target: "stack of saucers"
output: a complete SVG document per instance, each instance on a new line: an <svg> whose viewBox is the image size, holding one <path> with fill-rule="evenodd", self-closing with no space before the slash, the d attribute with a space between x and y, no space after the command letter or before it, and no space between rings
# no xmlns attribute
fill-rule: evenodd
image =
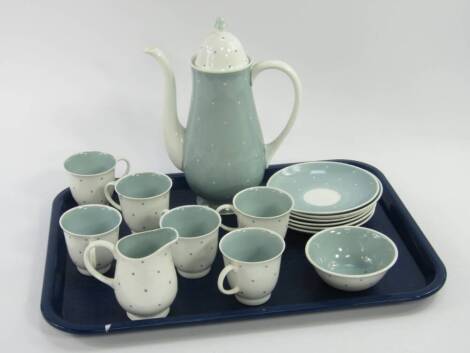
<svg viewBox="0 0 470 353"><path fill-rule="evenodd" d="M382 194L382 186L380 180L369 172L361 168L345 163L324 161L326 162L309 162L289 166L275 173L266 184L271 187L276 187L289 193L294 200L294 206L290 217L289 228L301 232L312 234L327 228L341 226L358 226L364 224L371 219L375 211L376 205Z"/></svg>

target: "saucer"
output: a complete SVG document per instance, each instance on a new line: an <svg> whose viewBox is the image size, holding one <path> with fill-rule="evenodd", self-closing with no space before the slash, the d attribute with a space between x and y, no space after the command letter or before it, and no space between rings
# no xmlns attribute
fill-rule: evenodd
<svg viewBox="0 0 470 353"><path fill-rule="evenodd" d="M335 222L344 221L356 218L369 212L376 207L377 203L378 202L374 202L369 205L354 212L340 215L332 216L308 216L304 214L298 213L291 213L291 218L301 222L314 223L328 223Z"/></svg>
<svg viewBox="0 0 470 353"><path fill-rule="evenodd" d="M323 228L347 224L351 224L366 218L375 212L375 203L373 208L369 209L362 213L351 218L341 220L325 221L306 221L300 220L296 218L291 215L289 222L294 225L302 227L321 227Z"/></svg>
<svg viewBox="0 0 470 353"><path fill-rule="evenodd" d="M303 227L294 225L291 223L289 223L288 228L302 233L309 234L314 234L325 229L332 228L330 227ZM356 222L349 224L348 223L341 225L344 226L361 226L366 223L373 217L374 213L375 212L371 212L366 218ZM336 227L338 226L333 226Z"/></svg>
<svg viewBox="0 0 470 353"><path fill-rule="evenodd" d="M372 174L364 169L340 162L308 162L289 166L272 175L268 181L267 186L276 187L289 193L294 199L293 213L299 213L307 215L338 215L355 211L368 205L378 196L381 190L380 181Z"/></svg>

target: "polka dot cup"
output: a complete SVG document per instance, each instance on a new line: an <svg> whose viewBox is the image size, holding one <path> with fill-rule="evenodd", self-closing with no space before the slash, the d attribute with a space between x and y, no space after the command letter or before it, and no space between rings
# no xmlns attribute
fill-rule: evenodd
<svg viewBox="0 0 470 353"><path fill-rule="evenodd" d="M221 218L219 214L209 207L194 205L188 205L175 208L163 215L160 221L161 227L170 227L176 229L179 236L178 240L172 248L172 253L178 273L183 277L191 279L201 278L208 274L215 259L217 252L218 238L219 228L221 224Z"/></svg>
<svg viewBox="0 0 470 353"><path fill-rule="evenodd" d="M220 251L223 255L225 267L218 276L218 288L223 294L232 295L242 304L253 306L263 304L269 300L278 280L281 263L281 257L285 249L285 244L283 239L279 234L269 230L260 228L246 228L233 231L223 237L219 244ZM232 289L224 289L224 280L226 276Z"/></svg>
<svg viewBox="0 0 470 353"><path fill-rule="evenodd" d="M69 210L62 215L59 221L60 226L63 231L68 252L72 262L76 265L79 272L85 275L90 275L85 267L83 256L86 248L89 244L99 240L106 241L112 244L117 242L119 234L119 227L122 221L121 214L112 207L101 205L82 205ZM108 271L110 267L113 257L107 252L100 249L93 253L91 260L98 271L104 273Z"/></svg>
<svg viewBox="0 0 470 353"><path fill-rule="evenodd" d="M218 207L216 212L223 213L228 212L236 214L239 228L250 227L259 227L268 229L274 231L284 238L286 234L288 226L290 214L294 204L292 197L287 193L279 189L261 186L259 187L253 187L245 189L236 194L233 199L233 204L225 204ZM238 228L231 227L223 224L220 226L225 230L230 231Z"/></svg>
<svg viewBox="0 0 470 353"><path fill-rule="evenodd" d="M162 228L155 230L133 234L120 239L115 245L105 241L92 242L86 249L84 257L87 270L97 279L114 289L117 301L126 312L128 317L132 320L136 320L166 317L169 313L171 305L176 297L178 285L177 278L170 247L177 241L178 236L176 230L169 228ZM95 269L90 256L93 251L106 250L116 261L116 266L114 278L105 276Z"/></svg>
<svg viewBox="0 0 470 353"><path fill-rule="evenodd" d="M111 205L122 211L124 219L132 232L140 232L159 228L159 221L163 211L169 209L170 194L170 190L172 186L172 181L167 175L158 173L147 172L128 175L116 181L112 181L107 184L105 188L105 196ZM115 202L112 197L112 193L111 189L115 190L119 198L119 203Z"/></svg>
<svg viewBox="0 0 470 353"><path fill-rule="evenodd" d="M115 174L116 163L122 161L126 165L124 175L128 174L130 167L129 161L123 158L117 159L111 155L106 153L95 151L83 152L70 156L64 163L64 167L68 174L69 178L69 184L72 195L78 205L89 204L107 204L104 192L104 188L107 183L116 179Z"/></svg>

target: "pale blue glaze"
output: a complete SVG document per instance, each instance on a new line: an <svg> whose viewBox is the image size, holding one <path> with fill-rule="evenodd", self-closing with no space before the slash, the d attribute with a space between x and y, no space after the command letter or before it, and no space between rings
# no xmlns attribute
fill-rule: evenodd
<svg viewBox="0 0 470 353"><path fill-rule="evenodd" d="M234 197L233 204L236 209L249 216L262 217L276 217L289 212L293 205L293 200L288 194L280 190L268 187L254 187L243 190Z"/></svg>
<svg viewBox="0 0 470 353"><path fill-rule="evenodd" d="M60 220L60 225L66 232L74 234L78 236L86 236L106 233L118 227L121 222L121 217L118 211L110 207L101 205L89 205L85 206L77 206L64 213Z"/></svg>
<svg viewBox="0 0 470 353"><path fill-rule="evenodd" d="M117 193L123 196L131 198L147 198L157 196L166 192L171 188L172 184L171 179L165 175L149 172L147 173L140 173L126 176L120 179L116 186Z"/></svg>
<svg viewBox="0 0 470 353"><path fill-rule="evenodd" d="M227 202L239 191L245 188L259 185L263 178L266 166L265 147L257 115L252 92L251 81L251 66L241 71L229 73L206 73L193 69L193 92L184 145L183 169L188 183L193 191L198 195L212 202Z"/></svg>
<svg viewBox="0 0 470 353"><path fill-rule="evenodd" d="M105 153L97 151L90 151L86 152L82 152L71 156L64 162L64 166L66 170L70 173L80 175L93 175L106 172L113 168L116 164L116 160L112 155Z"/></svg>
<svg viewBox="0 0 470 353"><path fill-rule="evenodd" d="M370 274L384 269L389 267L396 261L397 255L397 248L389 238L382 234L374 230L360 227L352 227L346 226L327 229L315 235L307 244L306 252L308 257L318 266L322 269L338 274L345 275L359 275Z"/></svg>
<svg viewBox="0 0 470 353"><path fill-rule="evenodd" d="M130 236L128 236L119 241L118 246L119 251L125 256L136 259L146 257L160 249L172 241L176 240L178 237L177 231L171 228L161 228L154 230L140 233L136 233Z"/></svg>
<svg viewBox="0 0 470 353"><path fill-rule="evenodd" d="M283 253L285 246L284 240L280 236L273 232L262 228L245 228L243 229L235 230L225 235L219 245L221 252L226 256L237 261L248 262L258 262L267 261L279 256Z"/></svg>
<svg viewBox="0 0 470 353"><path fill-rule="evenodd" d="M219 214L207 207L195 205L187 205L181 207L175 208L163 215L160 221L160 227L166 227L173 228L177 230L179 236L185 238L198 237L212 232L219 227L221 220Z"/></svg>

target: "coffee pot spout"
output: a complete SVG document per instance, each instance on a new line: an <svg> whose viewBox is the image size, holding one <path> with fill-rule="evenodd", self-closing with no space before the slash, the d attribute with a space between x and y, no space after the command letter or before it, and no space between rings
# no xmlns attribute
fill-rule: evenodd
<svg viewBox="0 0 470 353"><path fill-rule="evenodd" d="M166 57L160 49L156 48L151 48L144 51L154 57L163 69L164 79L163 121L165 144L170 158L173 163L178 169L183 170L183 149L185 129L181 124L177 116L176 89L174 74L170 66Z"/></svg>

